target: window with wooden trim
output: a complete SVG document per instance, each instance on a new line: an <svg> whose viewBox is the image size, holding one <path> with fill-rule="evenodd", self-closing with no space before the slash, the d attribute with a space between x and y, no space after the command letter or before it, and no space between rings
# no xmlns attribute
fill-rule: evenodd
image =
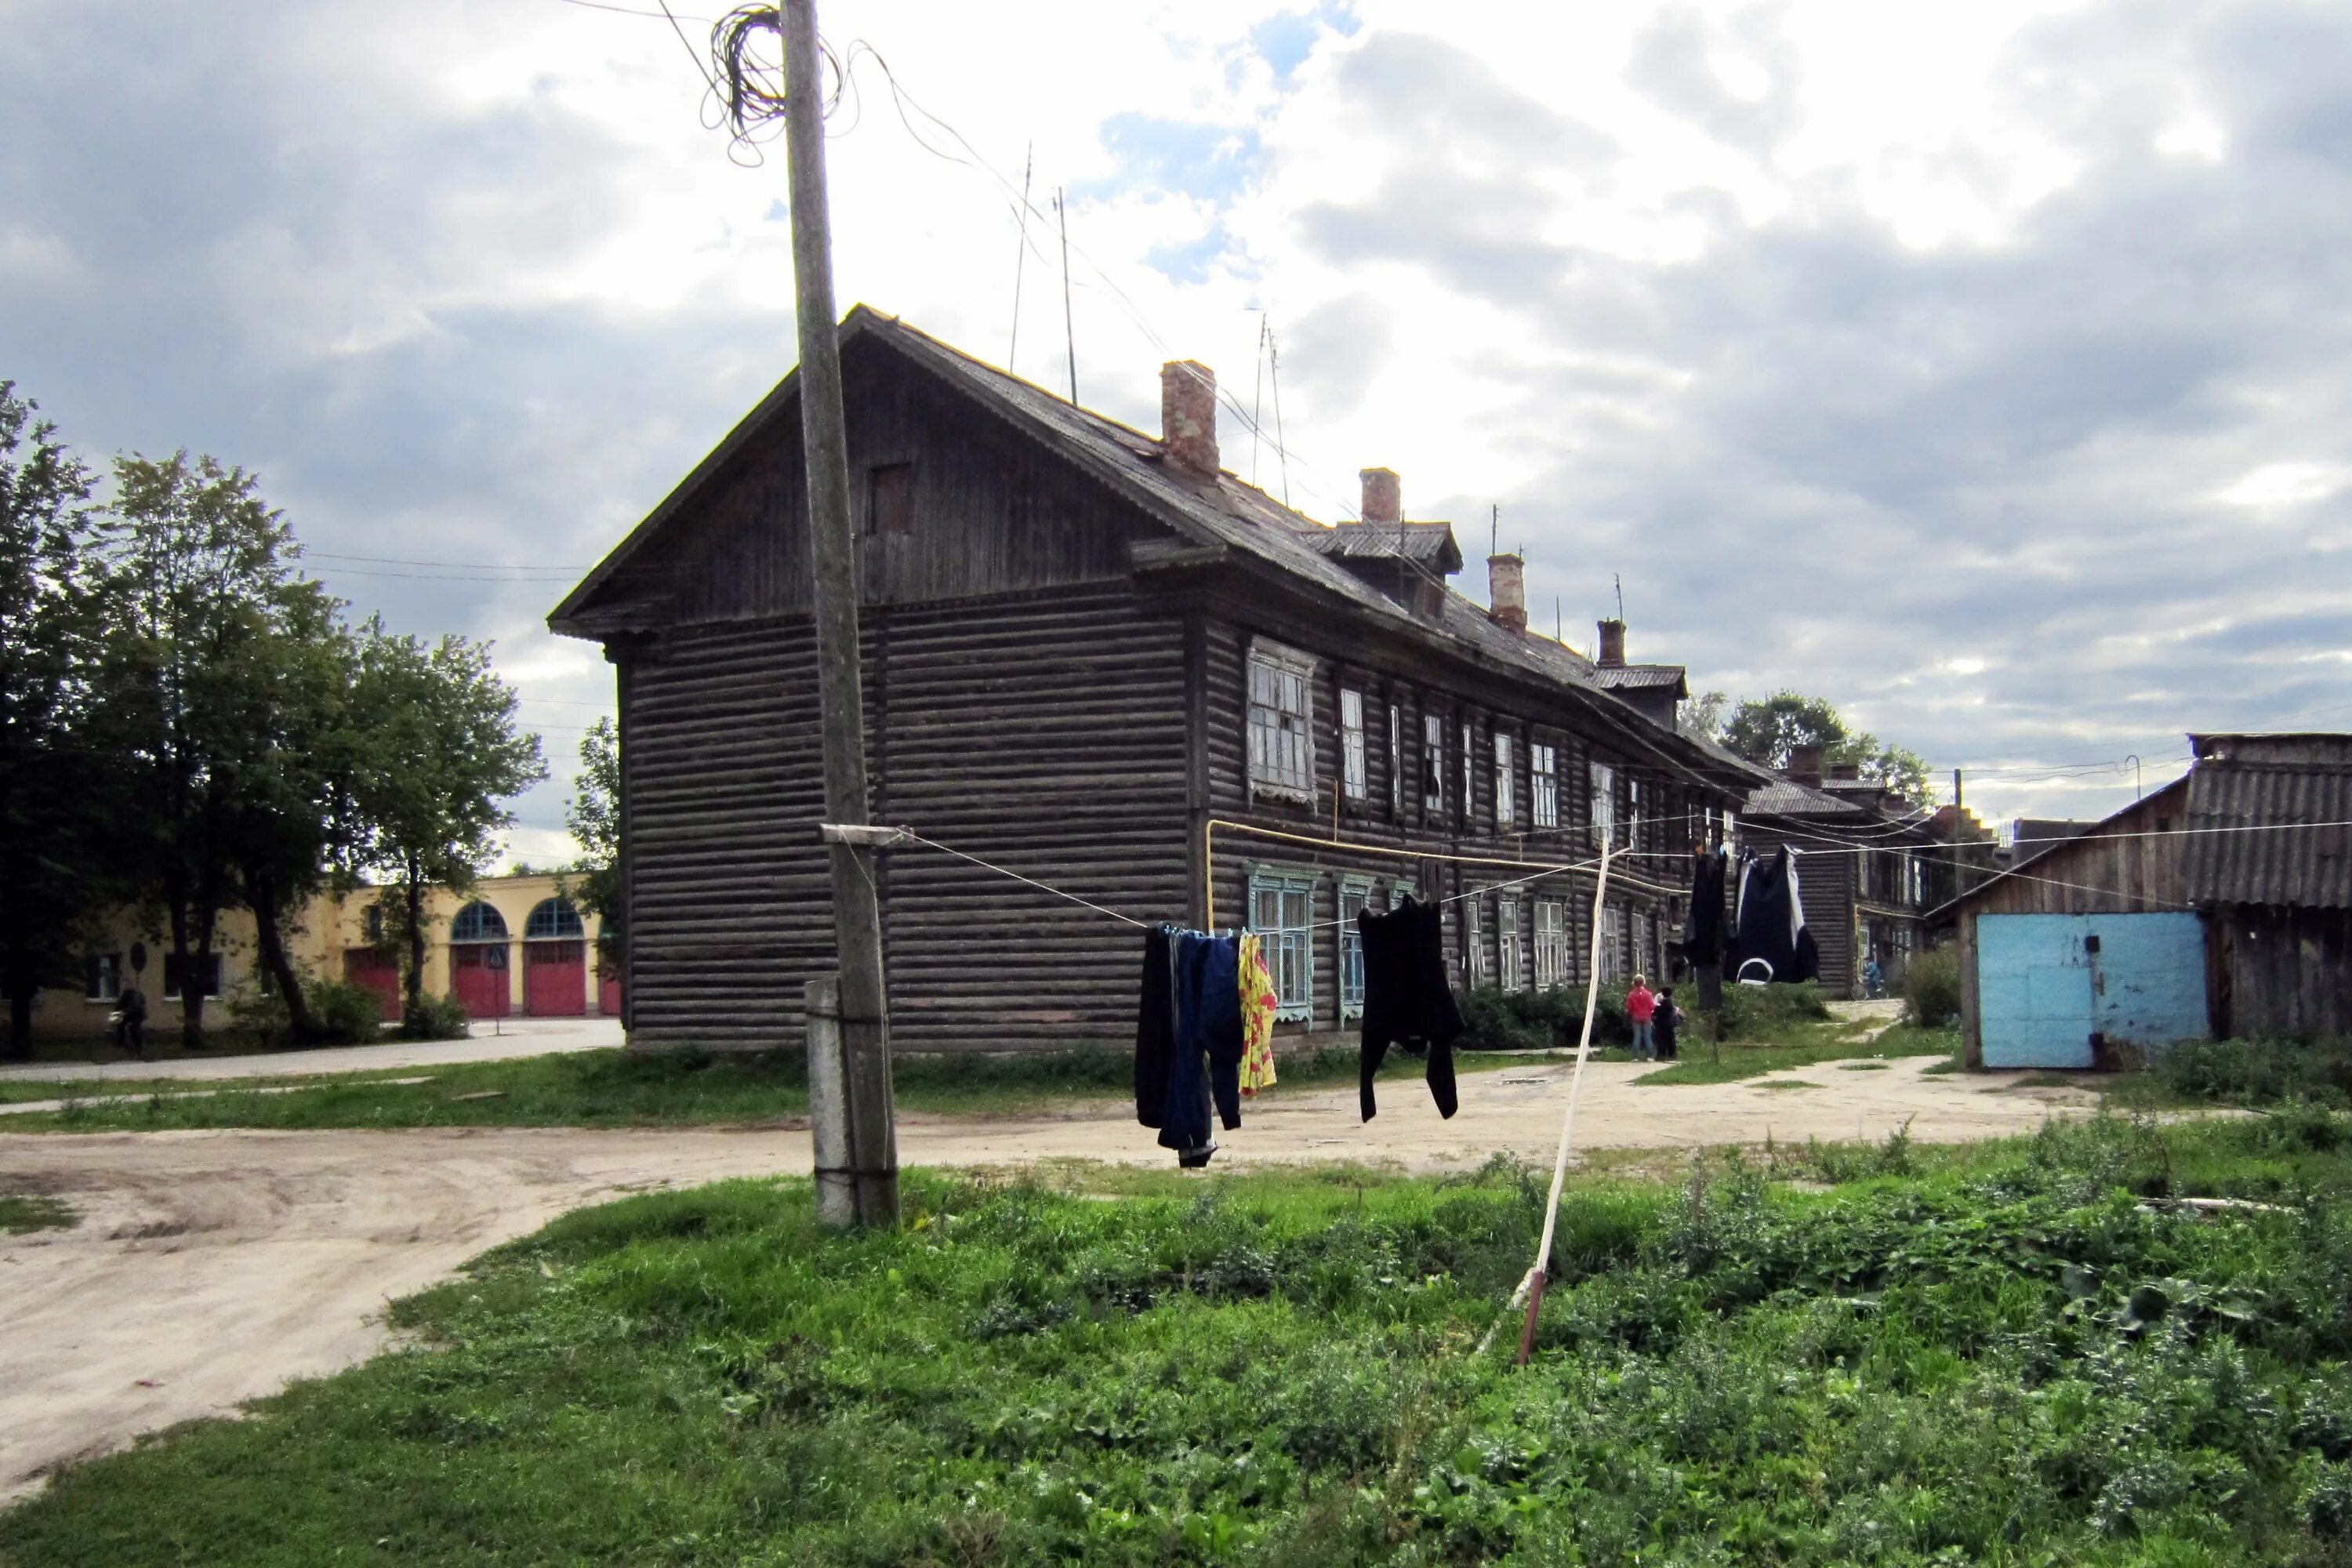
<svg viewBox="0 0 2352 1568"><path fill-rule="evenodd" d="M1363 801L1369 797L1368 756L1363 693L1342 688L1339 698L1342 786L1348 800Z"/></svg>
<svg viewBox="0 0 2352 1568"><path fill-rule="evenodd" d="M110 1003L119 1000L121 988L123 956L120 952L87 954L85 962L85 996L88 1001Z"/></svg>
<svg viewBox="0 0 2352 1568"><path fill-rule="evenodd" d="M1498 828L1506 828L1512 825L1516 817L1514 759L1514 738L1498 730L1494 737L1495 772L1495 813Z"/></svg>
<svg viewBox="0 0 2352 1568"><path fill-rule="evenodd" d="M1461 747L1461 785L1460 814L1465 826L1473 820L1475 814L1475 726L1465 718L1460 725Z"/></svg>
<svg viewBox="0 0 2352 1568"><path fill-rule="evenodd" d="M1590 764L1591 839L1596 846L1614 843L1616 827L1615 770L1611 765L1596 762Z"/></svg>
<svg viewBox="0 0 2352 1568"><path fill-rule="evenodd" d="M1311 800L1315 789L1312 733L1312 659L1305 655L1264 642L1254 643L1248 663L1248 734L1251 784L1257 792Z"/></svg>
<svg viewBox="0 0 2352 1568"><path fill-rule="evenodd" d="M913 464L895 463L872 466L867 472L867 532L869 536L906 535L914 532Z"/></svg>
<svg viewBox="0 0 2352 1568"><path fill-rule="evenodd" d="M1559 826L1558 768L1558 751L1554 744L1532 742L1529 748L1530 766L1530 806L1532 825L1538 829L1553 829Z"/></svg>
<svg viewBox="0 0 2352 1568"><path fill-rule="evenodd" d="M1548 989L1564 984L1570 973L1566 906L1558 900L1537 900L1534 905L1534 982L1537 989Z"/></svg>
<svg viewBox="0 0 2352 1568"><path fill-rule="evenodd" d="M1444 719L1436 713L1426 713L1423 717L1423 783L1424 813L1433 819L1442 816L1444 808L1443 749L1444 738Z"/></svg>
<svg viewBox="0 0 2352 1568"><path fill-rule="evenodd" d="M1610 904L1601 910L1601 978L1603 983L1613 983L1625 979L1625 931L1622 909Z"/></svg>
<svg viewBox="0 0 2352 1568"><path fill-rule="evenodd" d="M1497 938L1499 980L1506 991L1521 991L1525 984L1521 944L1521 904L1517 898L1502 897L1497 900Z"/></svg>
<svg viewBox="0 0 2352 1568"><path fill-rule="evenodd" d="M1277 1020L1306 1020L1311 1018L1313 1004L1312 899L1314 881L1310 874L1259 868L1251 877L1251 926L1259 935L1276 992Z"/></svg>
<svg viewBox="0 0 2352 1568"><path fill-rule="evenodd" d="M201 995L207 999L216 999L222 995L222 954L215 952L202 955L190 954L191 962L197 962L202 978ZM168 1001L182 999L183 975L178 954L165 953L163 966L163 998Z"/></svg>
<svg viewBox="0 0 2352 1568"><path fill-rule="evenodd" d="M1403 794L1402 765L1402 709L1392 697L1387 706L1388 726L1388 764L1391 816L1392 820L1402 821L1403 817L1402 805Z"/></svg>
<svg viewBox="0 0 2352 1568"><path fill-rule="evenodd" d="M1918 858L1906 853L1903 858L1906 899L1909 903L1916 906L1926 902L1925 868Z"/></svg>
<svg viewBox="0 0 2352 1568"><path fill-rule="evenodd" d="M1627 793L1628 807L1625 829L1625 843L1628 848L1639 849L1642 846L1641 832L1643 821L1643 798L1641 782L1633 777L1627 780Z"/></svg>
<svg viewBox="0 0 2352 1568"><path fill-rule="evenodd" d="M1339 1020L1343 1024L1361 1018L1364 1008L1365 979L1362 938L1357 919L1370 902L1373 889L1370 879L1347 879L1338 884Z"/></svg>
<svg viewBox="0 0 2352 1568"><path fill-rule="evenodd" d="M1461 900L1462 918L1463 964L1468 986L1475 987L1484 984L1486 980L1484 923L1482 911L1483 895L1475 895Z"/></svg>

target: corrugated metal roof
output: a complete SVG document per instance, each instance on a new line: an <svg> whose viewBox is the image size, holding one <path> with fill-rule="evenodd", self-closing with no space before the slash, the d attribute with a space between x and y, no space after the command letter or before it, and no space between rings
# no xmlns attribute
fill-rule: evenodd
<svg viewBox="0 0 2352 1568"><path fill-rule="evenodd" d="M1745 815L1847 818L1861 819L1873 815L1858 804L1839 799L1821 790L1785 779L1779 779L1751 792L1744 808Z"/></svg>
<svg viewBox="0 0 2352 1568"><path fill-rule="evenodd" d="M1448 573L1462 570L1464 559L1449 521L1408 521L1402 523L1368 524L1350 522L1330 527L1317 526L1301 534L1310 546L1325 556L1349 559L1391 559L1399 557L1439 565Z"/></svg>
<svg viewBox="0 0 2352 1568"><path fill-rule="evenodd" d="M2234 903L2352 909L2352 829L2340 825L2352 821L2352 768L2231 762L2208 758L2196 763L2190 774L2187 826L2195 831L2187 836L2184 873L2189 897L2197 903Z"/></svg>
<svg viewBox="0 0 2352 1568"><path fill-rule="evenodd" d="M1645 664L1594 667L1594 679L1606 689L1644 689L1661 688L1685 688L1686 679L1685 667L1675 665Z"/></svg>

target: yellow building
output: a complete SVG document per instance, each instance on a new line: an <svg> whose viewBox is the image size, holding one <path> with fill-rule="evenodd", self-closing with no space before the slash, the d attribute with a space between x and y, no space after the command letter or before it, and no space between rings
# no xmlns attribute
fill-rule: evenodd
<svg viewBox="0 0 2352 1568"><path fill-rule="evenodd" d="M430 995L455 994L473 1017L617 1015L621 1009L618 978L601 974L596 945L602 923L562 894L555 875L485 878L463 899L437 889L429 900L424 989ZM82 994L53 987L41 993L33 1017L37 1038L105 1034L122 988L134 981L148 997L150 1033L175 1032L184 1021L182 978L168 960L169 942L160 922L126 911L110 921L108 937L86 956ZM398 1017L400 955L382 944L375 889L315 897L286 935L294 962L313 974L363 984L384 997L386 1019ZM223 914L216 932L212 973L203 977L208 1022L224 1016L213 1001L255 983L258 960L251 914L236 910Z"/></svg>

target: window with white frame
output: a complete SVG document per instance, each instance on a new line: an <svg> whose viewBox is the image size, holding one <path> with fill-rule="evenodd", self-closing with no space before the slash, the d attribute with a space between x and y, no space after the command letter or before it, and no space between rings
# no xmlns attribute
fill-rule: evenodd
<svg viewBox="0 0 2352 1568"><path fill-rule="evenodd" d="M1312 1017L1312 878L1306 874L1260 868L1251 877L1251 926L1258 933L1276 990L1277 1019L1304 1020Z"/></svg>
<svg viewBox="0 0 2352 1568"><path fill-rule="evenodd" d="M1591 820L1593 842L1598 845L1613 843L1615 835L1615 773L1612 766L1594 762L1590 766L1591 802Z"/></svg>
<svg viewBox="0 0 2352 1568"><path fill-rule="evenodd" d="M118 952L88 954L85 964L85 994L87 1001L112 1003L120 998L121 985L122 954Z"/></svg>
<svg viewBox="0 0 2352 1568"><path fill-rule="evenodd" d="M1399 909L1407 899L1416 896L1416 886L1411 881L1399 879L1391 881L1388 889L1388 910L1392 910Z"/></svg>
<svg viewBox="0 0 2352 1568"><path fill-rule="evenodd" d="M1538 829L1557 828L1559 823L1557 747L1551 743L1531 742L1529 750L1531 784L1530 803L1532 825Z"/></svg>
<svg viewBox="0 0 2352 1568"><path fill-rule="evenodd" d="M1722 812L1721 829L1721 844L1727 848L1734 847L1738 832L1738 816L1737 811L1727 808Z"/></svg>
<svg viewBox="0 0 2352 1568"><path fill-rule="evenodd" d="M1461 926L1463 943L1463 963L1467 983L1473 988L1485 984L1486 974L1484 924L1482 912L1483 898L1475 895L1461 901Z"/></svg>
<svg viewBox="0 0 2352 1568"><path fill-rule="evenodd" d="M1515 821L1516 812L1513 736L1498 731L1494 737L1496 818L1498 827L1507 827Z"/></svg>
<svg viewBox="0 0 2352 1568"><path fill-rule="evenodd" d="M1305 655L1262 641L1253 644L1248 665L1250 778L1254 788L1263 792L1311 798L1314 789L1312 728L1312 660Z"/></svg>
<svg viewBox="0 0 2352 1568"><path fill-rule="evenodd" d="M1534 952L1535 984L1538 989L1547 989L1566 984L1569 973L1569 942L1564 903L1555 900L1538 900L1534 905Z"/></svg>
<svg viewBox="0 0 2352 1568"><path fill-rule="evenodd" d="M1369 902L1372 889L1369 879L1341 881L1338 892L1339 934L1339 1014L1341 1024L1360 1018L1364 1010L1365 981L1362 937L1357 920Z"/></svg>
<svg viewBox="0 0 2352 1568"><path fill-rule="evenodd" d="M1465 719L1460 726L1461 744L1461 792L1460 809L1463 821L1467 825L1475 816L1475 728L1471 721Z"/></svg>
<svg viewBox="0 0 2352 1568"><path fill-rule="evenodd" d="M1521 946L1521 903L1517 898L1504 897L1497 900L1497 937L1499 978L1504 990L1517 991L1525 987Z"/></svg>
<svg viewBox="0 0 2352 1568"><path fill-rule="evenodd" d="M1643 799L1640 780L1629 778L1627 786L1628 808L1625 833L1625 842L1628 847L1638 849L1641 846L1641 831L1643 814Z"/></svg>
<svg viewBox="0 0 2352 1568"><path fill-rule="evenodd" d="M1392 697L1387 707L1388 725L1388 764L1391 818L1399 821L1402 820L1402 719L1401 709Z"/></svg>
<svg viewBox="0 0 2352 1568"><path fill-rule="evenodd" d="M1918 858L1907 854L1903 857L1907 901L1915 906L1926 902L1924 864Z"/></svg>
<svg viewBox="0 0 2352 1568"><path fill-rule="evenodd" d="M1339 695L1342 784L1347 798L1359 802L1369 797L1368 758L1363 694L1360 691L1343 689Z"/></svg>
<svg viewBox="0 0 2352 1568"><path fill-rule="evenodd" d="M1601 913L1601 978L1606 984L1624 979L1624 932L1623 911L1618 906L1604 906Z"/></svg>
<svg viewBox="0 0 2352 1568"><path fill-rule="evenodd" d="M1423 763L1424 811L1433 818L1443 816L1444 808L1444 773L1443 752L1444 728L1442 715L1424 714Z"/></svg>

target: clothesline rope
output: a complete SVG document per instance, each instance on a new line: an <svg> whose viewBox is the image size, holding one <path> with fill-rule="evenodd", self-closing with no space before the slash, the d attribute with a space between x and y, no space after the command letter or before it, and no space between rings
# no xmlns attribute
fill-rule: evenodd
<svg viewBox="0 0 2352 1568"><path fill-rule="evenodd" d="M1147 928L1154 923L1107 907L1035 879L994 864L980 858L929 839L907 828L897 829L908 841L931 848L1134 926Z"/></svg>

